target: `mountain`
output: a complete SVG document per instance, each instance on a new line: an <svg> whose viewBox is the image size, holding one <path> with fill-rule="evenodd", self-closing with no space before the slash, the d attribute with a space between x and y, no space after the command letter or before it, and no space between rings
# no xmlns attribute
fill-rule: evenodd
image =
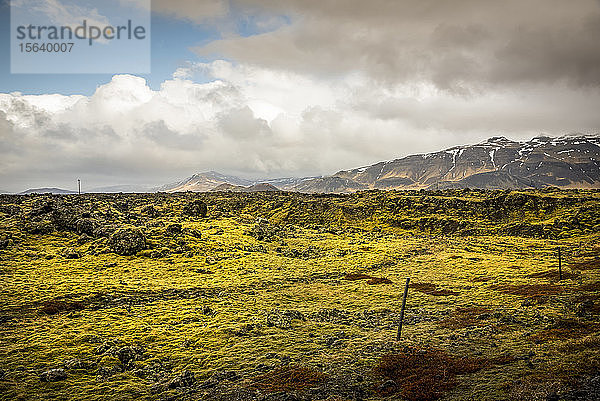
<svg viewBox="0 0 600 401"><path fill-rule="evenodd" d="M296 177L288 178L268 179L256 180L255 183L260 183L269 184L281 190L286 191L294 191L296 187L304 182L318 178L322 178L322 176L314 177L304 177L298 178Z"/></svg>
<svg viewBox="0 0 600 401"><path fill-rule="evenodd" d="M195 174L188 178L182 181L165 185L156 189L156 191L165 192L183 192L187 191L202 192L210 191L211 190L222 184L230 184L236 186L249 186L254 184L255 182L233 176L224 175L213 171L208 172Z"/></svg>
<svg viewBox="0 0 600 401"><path fill-rule="evenodd" d="M36 189L29 189L25 191L19 193L18 195L39 194L55 194L62 195L71 194L75 194L79 193L75 191L66 190L58 188L40 188Z"/></svg>
<svg viewBox="0 0 600 401"><path fill-rule="evenodd" d="M304 181L295 187L295 191L313 193L344 193L370 189L432 189L457 188L512 189L539 188L554 186L562 188L600 188L600 135L566 136L558 138L539 136L527 142L517 142L501 137L494 137L476 145L458 146L434 153L413 155L391 161L380 162L373 165L339 172L331 176Z"/></svg>
<svg viewBox="0 0 600 401"><path fill-rule="evenodd" d="M212 171L195 174L181 181L153 188L142 186L126 185L98 188L87 192L177 192L192 191L196 192L219 191L231 192L292 191L311 193L349 193L369 189L397 190L464 188L497 189L523 189L553 186L561 188L600 188L600 135L578 135L555 138L540 136L525 142L512 141L504 137L493 137L479 144L458 146L432 153L412 155L363 167L341 171L329 176L251 180ZM38 193L73 194L77 192L53 188L28 189L20 194Z"/></svg>
<svg viewBox="0 0 600 401"><path fill-rule="evenodd" d="M255 192L276 191L280 191L280 189L268 183L258 183L248 187L240 186L233 185L228 183L223 183L216 187L211 190L211 192Z"/></svg>
<svg viewBox="0 0 600 401"><path fill-rule="evenodd" d="M115 186L97 187L85 192L88 193L143 193L154 192L153 188L155 188L151 186L139 185L113 185Z"/></svg>
<svg viewBox="0 0 600 401"><path fill-rule="evenodd" d="M154 192L180 192L191 191L195 192L218 191L251 192L281 190L285 191L292 190L303 182L322 177L305 177L299 178L293 177L273 179L258 179L254 180L244 179L236 176L226 175L213 171L198 173L184 180L159 187L152 190Z"/></svg>

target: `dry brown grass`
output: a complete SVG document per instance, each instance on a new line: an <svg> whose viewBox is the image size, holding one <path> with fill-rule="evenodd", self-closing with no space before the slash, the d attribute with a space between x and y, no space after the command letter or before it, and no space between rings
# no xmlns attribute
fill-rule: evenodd
<svg viewBox="0 0 600 401"><path fill-rule="evenodd" d="M488 309L483 307L468 307L466 308L458 308L452 313L450 317L445 319L440 322L440 326L449 329L457 329L479 325L484 320L485 314L492 312Z"/></svg>
<svg viewBox="0 0 600 401"><path fill-rule="evenodd" d="M551 340L579 338L595 333L600 332L600 324L589 322L583 322L576 319L560 319L549 328L536 332L530 336L530 340L539 343Z"/></svg>
<svg viewBox="0 0 600 401"><path fill-rule="evenodd" d="M390 354L383 356L374 369L375 374L380 377L383 384L377 387L377 391L380 396L388 396L396 394L410 401L426 401L439 399L448 391L456 386L458 375L471 373L500 364L511 363L515 359L509 356L494 358L481 358L457 357L440 350L433 349L407 348L398 354Z"/></svg>
<svg viewBox="0 0 600 401"><path fill-rule="evenodd" d="M367 281L367 284L371 285L382 284L390 284L394 283L390 280L386 278L380 278L374 277Z"/></svg>
<svg viewBox="0 0 600 401"><path fill-rule="evenodd" d="M600 268L600 258L596 257L595 259L583 261L572 263L568 266L573 270L577 270L581 271L590 270L595 270Z"/></svg>
<svg viewBox="0 0 600 401"><path fill-rule="evenodd" d="M438 290L436 285L432 283L412 283L409 287L415 290L429 295L438 296L451 296L458 295L461 293L445 289Z"/></svg>
<svg viewBox="0 0 600 401"><path fill-rule="evenodd" d="M296 391L312 387L327 380L328 376L320 371L304 367L294 366L285 366L255 377L249 386L270 393Z"/></svg>
<svg viewBox="0 0 600 401"><path fill-rule="evenodd" d="M600 335L596 335L578 339L572 340L565 344L563 344L558 347L559 351L564 352L570 353L579 352L585 350L591 350L596 349L596 350L600 349Z"/></svg>
<svg viewBox="0 0 600 401"><path fill-rule="evenodd" d="M52 315L68 311L76 311L83 310L85 307L84 303L77 301L51 300L42 303L40 310L41 313L49 315Z"/></svg>
<svg viewBox="0 0 600 401"><path fill-rule="evenodd" d="M600 291L600 281L596 281L596 282L585 284L578 287L576 288L580 291L592 292L596 291Z"/></svg>
<svg viewBox="0 0 600 401"><path fill-rule="evenodd" d="M529 278L543 278L555 281L560 280L560 275L558 271L559 270L549 270L549 271L534 273L527 276ZM573 273L567 272L562 272L562 279L567 280L576 278L578 275Z"/></svg>
<svg viewBox="0 0 600 401"><path fill-rule="evenodd" d="M367 284L373 285L380 284L390 284L394 283L390 280L386 278L381 278L368 275L360 273L348 273L344 276L344 280L356 281L357 280L368 280Z"/></svg>

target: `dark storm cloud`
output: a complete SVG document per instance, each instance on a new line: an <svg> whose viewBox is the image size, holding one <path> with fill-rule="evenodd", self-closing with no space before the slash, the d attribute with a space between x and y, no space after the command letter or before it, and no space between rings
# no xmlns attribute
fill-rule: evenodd
<svg viewBox="0 0 600 401"><path fill-rule="evenodd" d="M441 89L476 89L490 85L507 85L525 83L551 84L561 80L577 86L600 86L600 6L596 0L569 1L557 0L457 0L453 1L423 0L322 1L300 0L238 0L236 5L258 12L290 15L292 24L269 33L245 37L229 37L197 49L200 54L218 54L242 62L321 75L341 74L354 71L363 71L374 79L388 83L418 81L432 82Z"/></svg>

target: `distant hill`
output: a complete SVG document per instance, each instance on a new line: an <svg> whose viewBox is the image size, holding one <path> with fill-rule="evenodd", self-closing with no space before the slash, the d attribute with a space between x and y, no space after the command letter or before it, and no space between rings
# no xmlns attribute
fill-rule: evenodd
<svg viewBox="0 0 600 401"><path fill-rule="evenodd" d="M280 191L280 189L270 184L266 183L261 183L255 184L251 186L246 187L242 186L238 186L226 183L223 183L216 187L211 190L211 192L253 192L276 191Z"/></svg>
<svg viewBox="0 0 600 401"><path fill-rule="evenodd" d="M295 187L305 181L321 177L285 178L257 180L251 180L229 175L226 175L212 171L195 174L181 181L165 185L154 189L154 191L169 192L183 192L187 191L200 192L206 192L216 190L221 191L250 192L280 190L294 190ZM250 190L251 186L254 189Z"/></svg>
<svg viewBox="0 0 600 401"><path fill-rule="evenodd" d="M370 189L393 190L468 188L491 189L532 189L552 186L562 188L600 188L600 135L579 135L555 138L540 136L525 142L516 142L503 137L493 137L479 144L459 146L436 152L409 156L349 170L343 170L329 176L252 180L211 171L195 174L181 181L153 188L137 185L124 185L92 189L88 192L206 192L211 191L250 192L283 190L310 193L349 193ZM53 188L28 189L20 194L39 193L72 194L76 192Z"/></svg>
<svg viewBox="0 0 600 401"><path fill-rule="evenodd" d="M255 183L252 181L233 176L224 175L213 171L208 172L195 174L190 177L178 182L166 185L156 188L157 191L166 192L183 192L187 191L202 192L206 192L211 190L222 184L230 184L234 186L249 186Z"/></svg>
<svg viewBox="0 0 600 401"><path fill-rule="evenodd" d="M75 191L66 190L58 188L39 188L35 189L29 189L25 191L18 193L19 195L38 194L55 194L60 195L73 194L77 194L77 192Z"/></svg>
<svg viewBox="0 0 600 401"><path fill-rule="evenodd" d="M116 185L112 186L109 186L93 188L85 193L145 193L154 192L154 187L150 186L138 185Z"/></svg>
<svg viewBox="0 0 600 401"><path fill-rule="evenodd" d="M431 189L458 188L509 189L541 188L551 186L563 188L600 188L600 136L567 136L556 138L540 136L526 142L515 142L502 137L495 137L475 145L458 146L434 153L413 155L391 161L380 162L373 165L339 172L331 176L306 181L296 186L294 190L311 193L343 193L369 189Z"/></svg>

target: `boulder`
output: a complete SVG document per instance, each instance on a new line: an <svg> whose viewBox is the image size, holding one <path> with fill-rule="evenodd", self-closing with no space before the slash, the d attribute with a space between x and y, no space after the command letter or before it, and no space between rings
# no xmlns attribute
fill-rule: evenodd
<svg viewBox="0 0 600 401"><path fill-rule="evenodd" d="M72 248L64 248L61 252L61 254L64 258L69 259L79 259L81 256L77 250Z"/></svg>
<svg viewBox="0 0 600 401"><path fill-rule="evenodd" d="M166 234L172 236L178 235L182 233L182 228L181 224L177 223L172 223L174 224L169 224L166 229Z"/></svg>
<svg viewBox="0 0 600 401"><path fill-rule="evenodd" d="M46 382L54 382L64 380L68 377L65 370L61 368L57 368L55 369L51 369L44 372L40 375L40 380Z"/></svg>
<svg viewBox="0 0 600 401"><path fill-rule="evenodd" d="M146 248L146 240L142 231L136 228L125 228L123 229L119 229L113 233L109 239L109 246L112 251L123 256L129 256L134 255Z"/></svg>
<svg viewBox="0 0 600 401"><path fill-rule="evenodd" d="M86 234L90 236L94 236L95 232L99 225L99 224L95 219L89 218L81 218L76 221L76 229L79 234Z"/></svg>
<svg viewBox="0 0 600 401"><path fill-rule="evenodd" d="M195 217L199 217L203 218L207 216L208 212L208 208L205 202L198 200L194 200L186 205L184 208L184 213L190 216Z"/></svg>

